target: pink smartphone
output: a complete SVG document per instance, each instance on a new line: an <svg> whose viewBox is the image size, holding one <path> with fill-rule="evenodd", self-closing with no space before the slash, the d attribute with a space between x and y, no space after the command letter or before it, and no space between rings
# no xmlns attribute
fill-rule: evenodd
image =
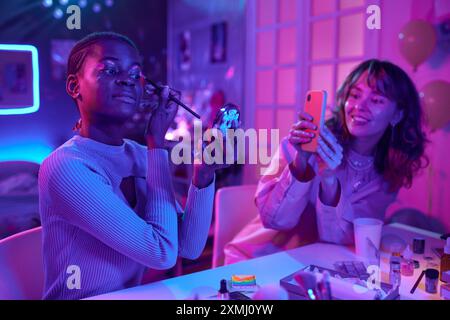
<svg viewBox="0 0 450 320"><path fill-rule="evenodd" d="M317 126L318 130L307 129L304 131L314 133L315 137L308 143L302 145L302 150L310 152L317 152L317 141L319 134L320 130L324 123L325 114L327 99L327 92L323 90L313 90L307 92L305 104L304 111L310 114L313 118L313 123Z"/></svg>

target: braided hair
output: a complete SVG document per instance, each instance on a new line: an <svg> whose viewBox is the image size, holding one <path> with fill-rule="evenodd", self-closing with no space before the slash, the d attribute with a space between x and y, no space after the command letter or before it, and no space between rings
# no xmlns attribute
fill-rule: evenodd
<svg viewBox="0 0 450 320"><path fill-rule="evenodd" d="M114 40L121 41L129 45L137 50L138 49L134 42L130 39L124 35L113 32L95 32L88 35L76 43L71 50L68 58L67 67L67 75L74 74L80 71L87 56L90 52L91 47L96 43L103 40Z"/></svg>
<svg viewBox="0 0 450 320"><path fill-rule="evenodd" d="M92 46L100 41L107 40L112 40L121 41L129 45L138 51L138 48L132 40L126 36L118 33L112 32L95 32L90 34L78 41L70 51L67 63L67 76L78 73L82 68L87 56L90 54ZM73 128L74 131L78 131L81 127L81 119L79 119Z"/></svg>

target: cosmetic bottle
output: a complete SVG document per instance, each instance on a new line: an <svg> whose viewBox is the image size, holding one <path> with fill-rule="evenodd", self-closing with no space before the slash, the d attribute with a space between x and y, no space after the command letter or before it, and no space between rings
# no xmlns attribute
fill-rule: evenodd
<svg viewBox="0 0 450 320"><path fill-rule="evenodd" d="M403 253L403 257L401 261L401 275L404 276L408 277L413 276L414 272L414 262L412 258L413 254L411 250L409 244L404 251Z"/></svg>
<svg viewBox="0 0 450 320"><path fill-rule="evenodd" d="M390 268L389 281L393 288L398 287L400 286L401 282L401 278L400 263L397 261L393 261L392 263L391 261Z"/></svg>
<svg viewBox="0 0 450 320"><path fill-rule="evenodd" d="M440 280L444 282L446 282L449 280L442 276L449 271L450 271L450 238L449 236L446 240L446 245L444 248L444 253L442 257L441 256L440 271Z"/></svg>
<svg viewBox="0 0 450 320"><path fill-rule="evenodd" d="M390 258L390 262L399 262L400 264L401 260L401 250L397 248L395 248L392 252Z"/></svg>
<svg viewBox="0 0 450 320"><path fill-rule="evenodd" d="M220 288L217 296L219 300L229 300L229 292L227 286L227 281L224 279L223 278L220 282Z"/></svg>
<svg viewBox="0 0 450 320"><path fill-rule="evenodd" d="M437 293L438 283L439 271L435 269L427 269L425 272L425 278L426 276L425 283L425 291L428 293L433 294Z"/></svg>

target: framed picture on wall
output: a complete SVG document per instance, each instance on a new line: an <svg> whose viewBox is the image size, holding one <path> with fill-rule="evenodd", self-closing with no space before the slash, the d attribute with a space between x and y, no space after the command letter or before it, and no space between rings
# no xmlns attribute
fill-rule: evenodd
<svg viewBox="0 0 450 320"><path fill-rule="evenodd" d="M190 70L191 66L192 59L191 52L191 35L190 31L186 30L187 31L182 32L179 37L179 56L178 54L179 65L180 69L184 71Z"/></svg>
<svg viewBox="0 0 450 320"><path fill-rule="evenodd" d="M36 47L29 45L22 45L0 44L0 115L4 115L25 114L35 112L39 109L39 80L38 53Z"/></svg>
<svg viewBox="0 0 450 320"><path fill-rule="evenodd" d="M210 59L211 63L221 63L226 62L227 40L227 22L222 22L218 23L212 25L211 30L211 38L210 55Z"/></svg>
<svg viewBox="0 0 450 320"><path fill-rule="evenodd" d="M66 66L69 54L72 48L76 42L75 40L57 39L53 39L51 42L51 55L52 77L55 80L64 80L66 77Z"/></svg>

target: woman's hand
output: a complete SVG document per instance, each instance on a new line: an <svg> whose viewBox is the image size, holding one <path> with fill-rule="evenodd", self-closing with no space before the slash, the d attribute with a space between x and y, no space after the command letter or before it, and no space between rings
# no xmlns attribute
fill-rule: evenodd
<svg viewBox="0 0 450 320"><path fill-rule="evenodd" d="M323 126L321 130L320 135L318 139L318 145L317 152L318 156L319 168L317 174L322 177L328 177L333 176L336 168L341 164L343 156L343 149L338 141L327 127Z"/></svg>
<svg viewBox="0 0 450 320"><path fill-rule="evenodd" d="M152 112L150 119L146 128L145 137L147 144L148 148L163 148L164 146L165 136L168 129L172 123L178 110L178 105L173 102L169 100L169 93L175 94L175 91L171 91L168 86L163 86L163 89L159 95L159 99L157 108Z"/></svg>
<svg viewBox="0 0 450 320"><path fill-rule="evenodd" d="M201 157L202 161L200 163L194 162L193 183L196 187L201 188L207 187L213 180L216 169L217 170L223 169L231 166L231 163L227 163L227 156L226 151L228 147L234 147L234 162L237 158L237 148L236 144L232 145L232 144L227 145L226 142L227 141L225 137L222 137L222 160L220 164L214 161L218 157L212 157L209 151L205 152L203 151L207 148L210 148L211 150L218 151L219 144L215 146L215 140L207 144L203 144L200 140L199 143L200 144L199 148L203 154L199 154L195 156L197 158Z"/></svg>
<svg viewBox="0 0 450 320"><path fill-rule="evenodd" d="M198 189L204 188L210 185L214 178L214 176L216 168L213 167L216 165L210 165L204 163L204 162L200 164L196 163L195 162L193 169L193 175L192 182Z"/></svg>
<svg viewBox="0 0 450 320"><path fill-rule="evenodd" d="M318 169L317 174L320 176L321 180L319 195L320 199L325 205L336 206L340 198L341 187L334 170L341 164L343 156L343 148L331 132L326 126L323 126L320 133L320 137L318 139L318 143L317 154L319 155L318 160Z"/></svg>
<svg viewBox="0 0 450 320"><path fill-rule="evenodd" d="M299 121L294 123L289 133L288 140L289 142L297 151L295 159L291 164L290 167L292 173L298 180L303 181L309 181L314 177L314 173L312 169L308 164L308 161L312 153L302 150L301 145L311 142L312 138L314 138L316 134L304 130L309 129L316 130L317 128L315 124L313 124L313 117L309 114L303 111L299 112Z"/></svg>

